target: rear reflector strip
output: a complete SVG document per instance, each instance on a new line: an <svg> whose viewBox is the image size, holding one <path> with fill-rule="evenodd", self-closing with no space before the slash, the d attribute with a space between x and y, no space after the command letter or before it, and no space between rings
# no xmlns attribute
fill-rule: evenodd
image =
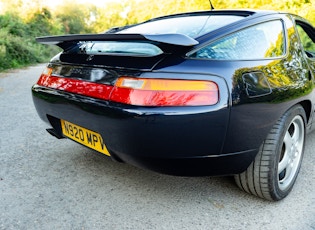
<svg viewBox="0 0 315 230"><path fill-rule="evenodd" d="M39 85L78 94L100 99L112 101L125 104L143 106L196 106L213 105L219 102L219 90L216 83L209 81L187 80L154 79L135 78L127 77L122 77L117 80L114 86L103 84L85 81L77 79L54 76L51 70L48 68L41 76L37 83Z"/></svg>

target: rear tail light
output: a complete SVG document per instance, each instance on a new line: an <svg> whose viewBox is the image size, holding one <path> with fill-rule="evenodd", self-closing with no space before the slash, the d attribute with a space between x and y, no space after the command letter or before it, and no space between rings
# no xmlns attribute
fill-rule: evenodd
<svg viewBox="0 0 315 230"><path fill-rule="evenodd" d="M56 75L55 76L52 69L47 67L36 84L48 87L69 92L106 100L112 101L125 104L143 106L198 106L213 105L219 102L219 90L217 84L211 81L191 80L150 79L144 78L121 77L116 81L115 85L110 85L80 80L80 79L67 78Z"/></svg>
<svg viewBox="0 0 315 230"><path fill-rule="evenodd" d="M68 78L59 76L59 75L54 73L52 68L47 68L43 72L38 81L37 84L43 86L72 93L88 96L105 100L109 100L109 97L111 92L113 88L113 86L109 85L92 82L88 81L84 81L79 79Z"/></svg>
<svg viewBox="0 0 315 230"><path fill-rule="evenodd" d="M113 101L127 104L143 106L190 106L213 105L217 103L219 99L218 87L214 82L208 81L186 80L153 79L144 79L123 77L118 79L110 98Z"/></svg>

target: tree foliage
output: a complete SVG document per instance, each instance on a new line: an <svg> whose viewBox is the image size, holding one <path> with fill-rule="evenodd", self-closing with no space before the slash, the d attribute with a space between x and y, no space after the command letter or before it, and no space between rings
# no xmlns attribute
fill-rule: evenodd
<svg viewBox="0 0 315 230"><path fill-rule="evenodd" d="M30 17L28 21L23 21L21 18L10 12L0 15L0 23L1 27L0 32L0 70L8 69L46 61L48 57L59 50L55 47L44 47L41 45L36 43L34 37L48 34L56 32L62 33L54 24L47 9L44 9L40 12L36 12Z"/></svg>
<svg viewBox="0 0 315 230"><path fill-rule="evenodd" d="M0 71L7 68L17 67L33 63L47 61L48 58L59 50L54 47L44 46L36 43L34 38L38 36L64 34L97 33L105 31L113 27L129 25L141 22L154 17L175 13L203 10L210 10L209 0L127 0L104 2L98 1L96 6L90 3L83 4L73 0L68 0L64 1L56 7L48 6L48 0L0 0ZM257 9L285 11L297 14L306 18L315 25L315 1L311 0L258 0L254 1L240 0L211 0L216 9L251 8Z"/></svg>
<svg viewBox="0 0 315 230"><path fill-rule="evenodd" d="M125 1L113 2L109 4L106 4L102 7L98 7L95 13L95 22L93 27L94 31L99 32L106 30L110 27L128 25L144 21L154 17L175 13L204 10L210 10L210 5L209 0L153 0L149 1L145 0L132 0L130 1ZM296 14L306 18L314 24L315 24L315 1L307 0L258 0L254 1L240 0L211 0L216 9L232 9L249 8L265 10L271 10L284 11Z"/></svg>

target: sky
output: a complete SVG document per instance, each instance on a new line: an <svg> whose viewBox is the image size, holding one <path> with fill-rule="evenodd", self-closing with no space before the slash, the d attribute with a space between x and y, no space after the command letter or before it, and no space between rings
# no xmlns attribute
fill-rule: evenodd
<svg viewBox="0 0 315 230"><path fill-rule="evenodd" d="M35 5L39 3L44 6L48 6L53 7L57 6L63 3L64 2L75 2L84 4L85 3L89 4L93 4L97 6L105 6L103 5L109 2L120 2L129 1L127 0L23 0L20 2L22 2L28 6L33 5ZM3 4L1 0L0 1L0 12Z"/></svg>
<svg viewBox="0 0 315 230"><path fill-rule="evenodd" d="M42 6L47 6L51 8L54 8L62 3L67 1L80 3L87 4L92 4L98 6L104 6L105 3L110 2L122 2L127 0L21 0L21 2L27 6L35 6L39 4ZM0 0L0 14L2 11L4 6L8 3L10 4L9 0L3 0L5 1Z"/></svg>
<svg viewBox="0 0 315 230"><path fill-rule="evenodd" d="M48 7L54 10L57 6L66 2L73 2L81 4L94 5L101 7L102 7L106 6L106 3L114 2L118 3L122 3L130 1L128 0L12 0L12 3L23 3L24 6L29 8L36 7ZM4 12L5 10L5 5L10 6L11 2L10 0L0 0L0 14ZM134 0L137 1L142 1L140 0Z"/></svg>
<svg viewBox="0 0 315 230"><path fill-rule="evenodd" d="M122 2L127 0L73 0L76 2L86 4L92 4L97 6L98 5L102 6L105 4L103 3L110 2ZM43 3L46 3L46 5L53 7L57 5L61 4L66 1L62 0L43 0Z"/></svg>

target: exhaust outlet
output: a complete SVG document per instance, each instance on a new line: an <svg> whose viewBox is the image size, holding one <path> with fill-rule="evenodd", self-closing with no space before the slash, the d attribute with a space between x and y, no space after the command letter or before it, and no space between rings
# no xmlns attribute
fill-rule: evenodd
<svg viewBox="0 0 315 230"><path fill-rule="evenodd" d="M52 128L48 129L46 129L47 132L58 139L63 139L64 137L56 132L56 130Z"/></svg>

